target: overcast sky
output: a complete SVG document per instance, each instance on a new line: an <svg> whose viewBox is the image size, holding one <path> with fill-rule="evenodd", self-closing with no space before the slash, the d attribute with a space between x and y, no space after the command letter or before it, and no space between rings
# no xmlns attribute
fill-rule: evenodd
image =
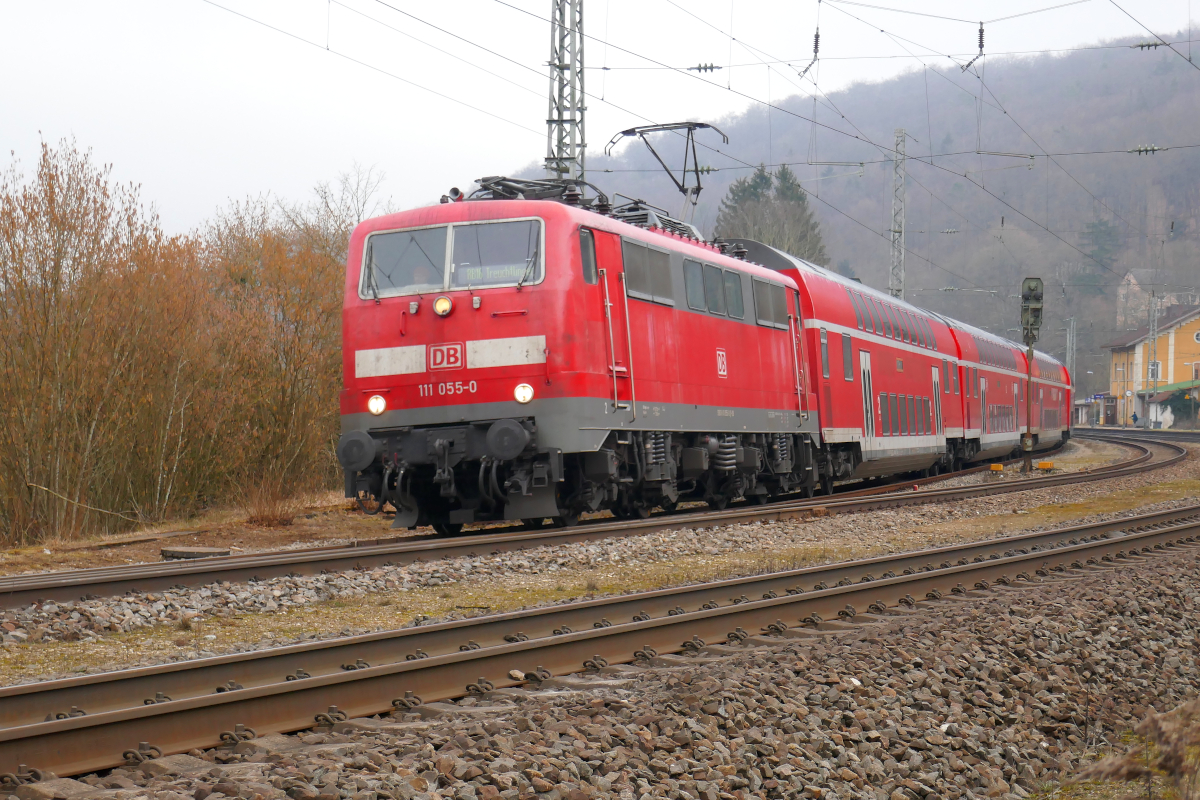
<svg viewBox="0 0 1200 800"><path fill-rule="evenodd" d="M139 183L171 232L187 231L230 200L266 193L297 201L357 163L386 173L383 191L399 208L421 205L482 175L512 172L544 157L550 0L218 0L219 6L203 0L41 0L32 3L1 0L0 10L0 145L31 169L40 143L70 137L112 166L117 179ZM787 63L768 68L762 62L780 58L801 69L811 60L813 32L820 16L822 62L814 74L826 93L859 81L878 81L920 64L908 54L970 54L977 48L977 24L934 19L878 7L986 21L1060 4L1063 0L870 0L869 5L799 0L586 0L587 71L589 150L600 150L615 131L638 124L694 119L714 122L760 101L813 90ZM1109 0L1092 1L986 25L986 53L1080 47L1118 36L1150 35ZM1121 6L1162 36L1188 30L1189 0L1119 0ZM676 68L711 62L725 69L701 76L660 68L647 58ZM926 62L951 67L946 57L929 55Z"/></svg>

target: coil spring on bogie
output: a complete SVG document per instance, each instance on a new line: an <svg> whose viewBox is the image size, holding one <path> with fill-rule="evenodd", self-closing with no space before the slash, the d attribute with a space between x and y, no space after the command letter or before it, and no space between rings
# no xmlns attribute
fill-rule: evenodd
<svg viewBox="0 0 1200 800"><path fill-rule="evenodd" d="M735 436L731 435L726 435L721 437L719 448L712 460L713 466L717 471L727 472L734 471L737 465L737 441Z"/></svg>
<svg viewBox="0 0 1200 800"><path fill-rule="evenodd" d="M788 460L790 456L790 449L789 438L787 434L776 434L774 438L775 440L775 462L782 462Z"/></svg>
<svg viewBox="0 0 1200 800"><path fill-rule="evenodd" d="M667 459L668 451L669 434L662 432L647 432L644 436L644 441L645 463L648 465L665 463Z"/></svg>

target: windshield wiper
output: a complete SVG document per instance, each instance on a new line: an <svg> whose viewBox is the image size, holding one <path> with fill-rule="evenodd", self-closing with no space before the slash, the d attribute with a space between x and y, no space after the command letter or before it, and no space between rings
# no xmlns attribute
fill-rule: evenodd
<svg viewBox="0 0 1200 800"><path fill-rule="evenodd" d="M369 286L376 304L380 304L380 300L379 295L376 278L375 267L373 256L373 243L368 241L366 258L368 272Z"/></svg>
<svg viewBox="0 0 1200 800"><path fill-rule="evenodd" d="M523 286L525 282L530 276L530 271L537 265L540 249L540 240L536 246L531 256L527 261L527 265L523 275L516 285L519 291Z"/></svg>

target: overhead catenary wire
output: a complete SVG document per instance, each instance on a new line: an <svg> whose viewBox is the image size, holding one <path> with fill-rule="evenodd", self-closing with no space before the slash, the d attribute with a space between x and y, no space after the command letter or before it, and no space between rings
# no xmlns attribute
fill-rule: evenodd
<svg viewBox="0 0 1200 800"><path fill-rule="evenodd" d="M347 61L372 70L383 75L463 107L534 134L540 138L544 136L544 132L534 130L520 123L433 89L374 65L339 51L333 50L291 32L222 5L212 0L202 0L200 1L221 10L310 46L329 53Z"/></svg>
<svg viewBox="0 0 1200 800"><path fill-rule="evenodd" d="M839 3L923 17L970 24L974 24L979 21L933 14L925 12L874 5L852 0L826 0L831 3ZM1057 9L1089 2L1091 0L1071 0L1070 2L1002 17L991 20L982 21L982 24L989 24L1041 13Z"/></svg>
<svg viewBox="0 0 1200 800"><path fill-rule="evenodd" d="M1185 56L1168 43L1157 34L1127 11L1114 0L1110 0L1111 4L1148 32L1164 45L1195 69L1200 70L1200 65L1195 64L1189 57ZM1190 48L1190 4L1189 6L1189 50Z"/></svg>
<svg viewBox="0 0 1200 800"><path fill-rule="evenodd" d="M989 55L996 56L1021 55L1044 55L1073 52L1081 52L1097 50L1128 50L1131 45L1115 44L1026 50L993 51ZM846 56L822 55L822 60L838 61L849 60L890 60L920 58L916 55L888 54L875 54L873 55L852 55ZM649 65L628 65L620 66L585 67L584 69L616 71L641 71L685 69L687 67ZM775 59L769 63L790 65L795 62L804 61L805 55L800 57ZM741 63L729 63L720 67L725 69L760 65L761 61ZM951 59L968 59L975 53L948 53ZM1168 44L1187 44L1190 40L1172 41ZM926 56L942 55L938 53L930 53ZM844 9L837 9L845 13Z"/></svg>

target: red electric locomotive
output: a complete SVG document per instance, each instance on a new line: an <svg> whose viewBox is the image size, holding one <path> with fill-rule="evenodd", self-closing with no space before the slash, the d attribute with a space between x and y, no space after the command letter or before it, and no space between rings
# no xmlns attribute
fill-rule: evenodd
<svg viewBox="0 0 1200 800"><path fill-rule="evenodd" d="M670 509L682 497L702 499L719 508L738 496L762 500L773 494L814 485L817 420L814 398L803 391L803 358L796 320L796 285L783 274L725 255L683 225L638 204L610 210L602 195L592 209L558 185L562 202L520 199L548 182L502 182L480 192L488 202L464 199L365 221L351 236L343 315L345 387L341 397L343 432L338 449L348 496L359 496L370 511L389 501L397 508L395 527L431 524L440 531L455 532L465 523L494 519L557 520L570 525L581 512L608 509L620 517L644 516L656 505Z"/></svg>
<svg viewBox="0 0 1200 800"><path fill-rule="evenodd" d="M365 221L352 235L345 288L343 430L337 453L345 473L346 493L374 513L390 502L397 510L394 528L430 524L442 533L456 533L465 523L501 519L573 524L583 512L607 509L619 517L638 517L692 498L720 508L737 497L759 502L784 491L832 491L834 481L916 471L928 473L1013 451L1023 422L1024 356L1015 344L908 304L757 242L705 243L694 229L638 201L613 209L601 192L589 202L568 182L490 178L469 199L454 191L439 205ZM1035 374L1035 432L1042 447L1064 436L1071 391L1062 365L1039 353Z"/></svg>

